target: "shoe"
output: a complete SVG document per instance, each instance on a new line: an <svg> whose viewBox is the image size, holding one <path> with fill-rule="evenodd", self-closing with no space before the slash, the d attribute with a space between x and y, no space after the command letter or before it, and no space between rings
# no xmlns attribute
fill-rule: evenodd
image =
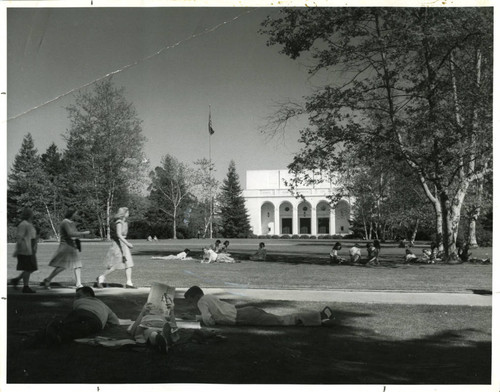
<svg viewBox="0 0 500 392"><path fill-rule="evenodd" d="M126 284L125 288L130 289L137 289L137 287L133 285Z"/></svg>
<svg viewBox="0 0 500 392"><path fill-rule="evenodd" d="M12 278L14 279L10 279L9 282L10 285L13 285L14 289L17 289L18 283L19 285L20 278Z"/></svg>
<svg viewBox="0 0 500 392"><path fill-rule="evenodd" d="M23 293L35 293L37 292L33 290L28 286L24 286L22 290Z"/></svg>
<svg viewBox="0 0 500 392"><path fill-rule="evenodd" d="M46 289L50 289L50 281L49 281L46 279L44 279L41 283L40 281L40 286L42 286L46 288Z"/></svg>
<svg viewBox="0 0 500 392"><path fill-rule="evenodd" d="M333 314L332 310L328 307L325 307L320 313L322 321L329 320L332 318Z"/></svg>
<svg viewBox="0 0 500 392"><path fill-rule="evenodd" d="M81 283L80 285L76 285L76 289L83 288L84 287Z"/></svg>
<svg viewBox="0 0 500 392"><path fill-rule="evenodd" d="M103 284L102 283L99 279L101 277L97 277L96 280L95 287L98 288L104 288Z"/></svg>

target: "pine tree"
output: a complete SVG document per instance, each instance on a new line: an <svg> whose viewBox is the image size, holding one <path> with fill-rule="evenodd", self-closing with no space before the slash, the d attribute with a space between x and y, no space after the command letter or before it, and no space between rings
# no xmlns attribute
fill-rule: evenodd
<svg viewBox="0 0 500 392"><path fill-rule="evenodd" d="M8 201L8 222L14 224L18 223L18 217L23 208L28 207L33 209L35 220L38 226L41 226L42 231L46 231L47 222L45 220L46 192L46 176L41 165L41 160L37 150L34 146L34 140L29 132L24 138L20 149L18 153L15 157L13 165L9 174L7 183L8 185L7 195Z"/></svg>
<svg viewBox="0 0 500 392"><path fill-rule="evenodd" d="M245 202L243 197L238 174L236 173L235 162L231 160L226 179L224 179L221 191L221 195L219 200L220 204L220 210L222 226L222 233L225 238L244 238L248 236L250 232L250 226L248 212L245 206Z"/></svg>

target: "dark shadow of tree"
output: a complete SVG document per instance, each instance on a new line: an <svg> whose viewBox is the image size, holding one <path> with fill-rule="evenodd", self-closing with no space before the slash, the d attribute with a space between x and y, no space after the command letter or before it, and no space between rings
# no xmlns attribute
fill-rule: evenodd
<svg viewBox="0 0 500 392"><path fill-rule="evenodd" d="M60 295L10 296L7 307L7 383L218 383L243 384L491 384L491 342L473 340L468 337L473 329L449 329L417 338L402 340L378 335L370 326L371 313L336 310L334 323L327 327L254 327L232 326L209 328L227 338L221 341L194 342L191 338L193 330L183 330L180 341L165 356L148 347L129 347L116 350L74 343L54 348L28 349L21 345L26 331L41 327L51 318L64 316L71 308L73 296L69 294ZM100 295L111 308L120 309L120 318L136 319L148 295L126 294L122 295ZM252 301L244 304L261 307L271 311L288 305L282 301ZM124 327L106 328L101 335L121 336L127 337ZM183 299L176 299L176 313L180 314L191 309ZM363 320L362 327L353 327L353 319ZM391 322L389 313L387 323Z"/></svg>

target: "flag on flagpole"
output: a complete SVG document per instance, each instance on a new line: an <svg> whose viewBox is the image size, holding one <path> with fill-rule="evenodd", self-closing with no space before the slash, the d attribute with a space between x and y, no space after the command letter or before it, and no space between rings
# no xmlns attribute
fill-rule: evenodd
<svg viewBox="0 0 500 392"><path fill-rule="evenodd" d="M211 113L209 110L209 118L208 127L209 133L210 135L214 134L214 131L212 127Z"/></svg>

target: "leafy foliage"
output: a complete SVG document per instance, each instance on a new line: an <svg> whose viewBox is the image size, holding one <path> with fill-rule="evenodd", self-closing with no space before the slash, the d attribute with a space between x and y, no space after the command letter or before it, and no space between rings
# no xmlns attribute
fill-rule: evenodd
<svg viewBox="0 0 500 392"><path fill-rule="evenodd" d="M283 122L298 114L308 114L310 126L302 130L300 140L304 145L289 167L297 176L297 182L313 183L318 172L338 172L342 175L351 170L351 156L371 157L374 162L381 159L394 163L405 162L414 172L435 212L436 228L448 255L454 251L462 202L471 182L480 178L491 169L492 149L492 41L493 35L492 10L486 8L284 8L277 18L268 18L263 24L263 33L268 35L268 45L281 45L281 52L294 59L307 52L312 60L311 73L328 81L307 98L302 110L295 105L279 111L278 118Z"/></svg>

